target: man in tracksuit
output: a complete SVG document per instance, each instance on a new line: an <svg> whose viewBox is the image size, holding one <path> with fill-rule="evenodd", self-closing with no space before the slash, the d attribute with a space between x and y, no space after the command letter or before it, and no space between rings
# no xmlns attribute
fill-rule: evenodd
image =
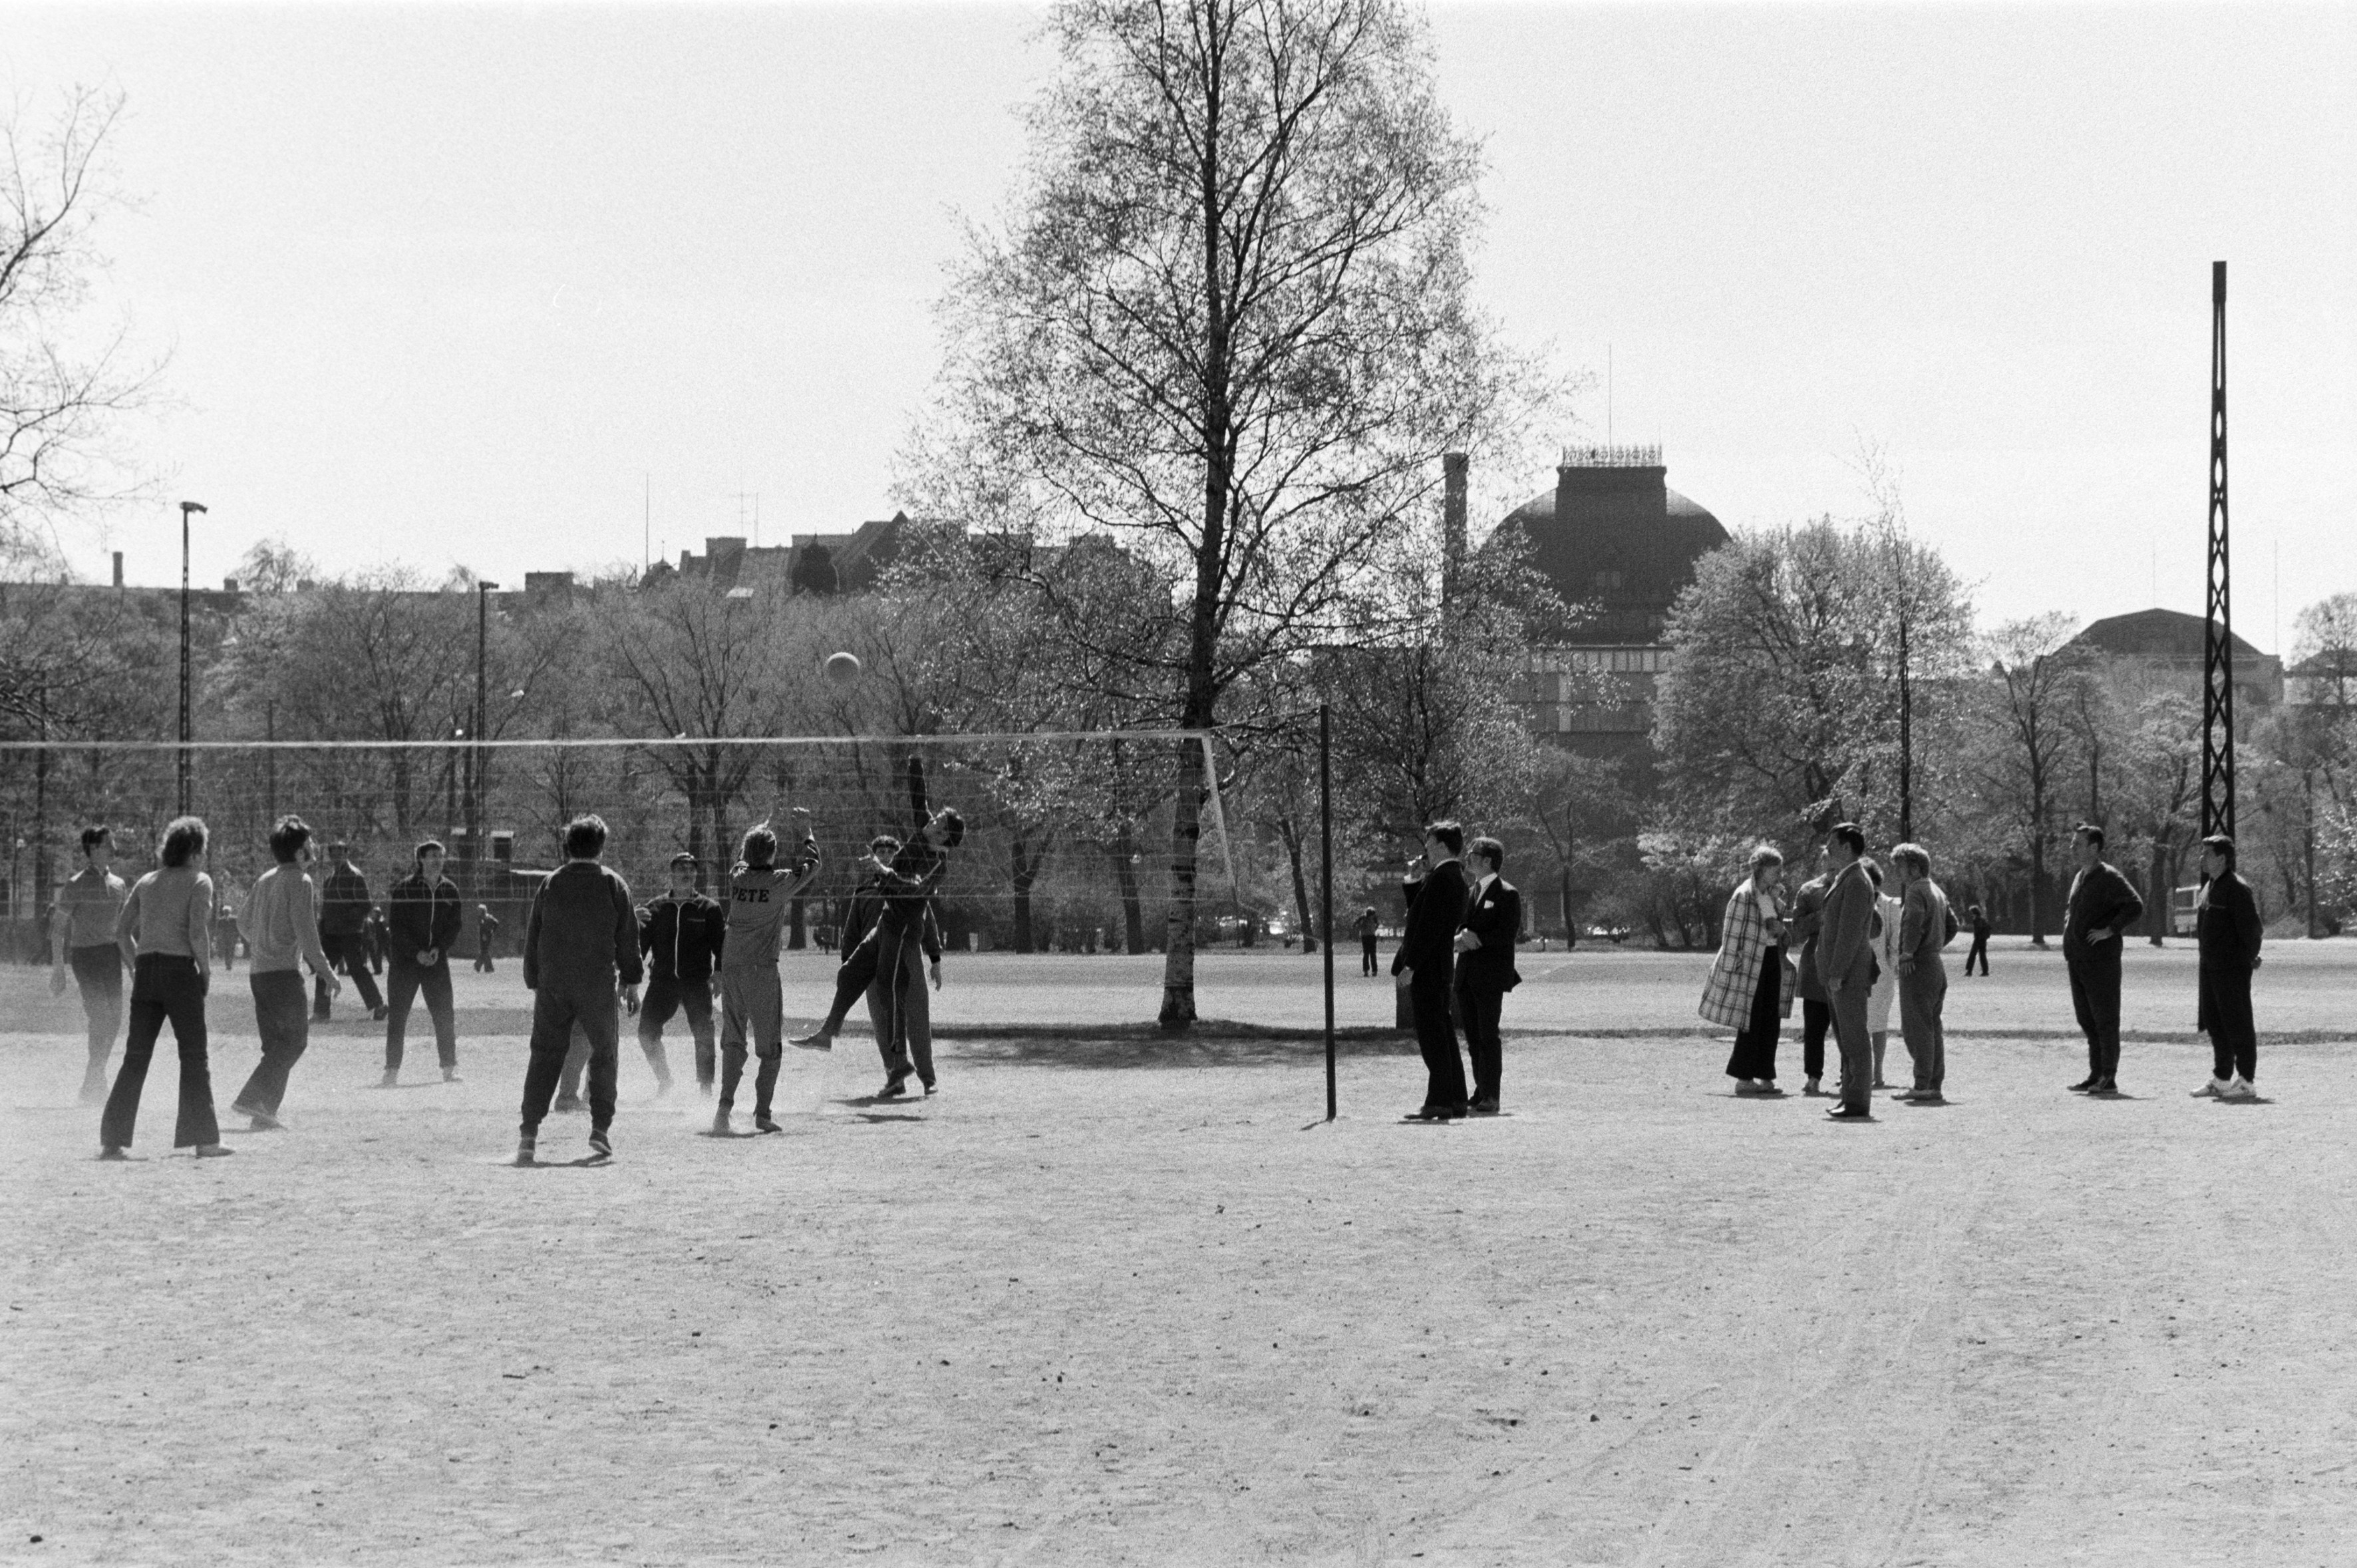
<svg viewBox="0 0 2357 1568"><path fill-rule="evenodd" d="M914 943L903 943L901 963L887 968L881 961L865 996L888 1079L877 1097L886 1099L900 1098L912 1070L929 1096L937 1089L931 1047L929 999L924 989L928 970L934 989L941 987L942 939L931 899L925 901ZM839 950L847 961L882 916L887 905L881 875L903 846L900 839L878 834L869 844L871 873L851 897L840 936Z"/></svg>
<svg viewBox="0 0 2357 1568"><path fill-rule="evenodd" d="M616 997L635 1015L643 967L639 950L636 915L626 881L599 863L608 832L602 820L592 813L575 819L565 831L565 863L544 879L530 905L522 957L524 983L534 994L534 1010L521 1115L517 1165L535 1164L537 1131L547 1113L577 1024L589 1039L590 1152L593 1162L611 1158L610 1124L615 1111L619 1029Z"/></svg>
<svg viewBox="0 0 2357 1568"><path fill-rule="evenodd" d="M2094 823L2081 823L2075 831L2074 850L2081 865L2067 898L2062 945L2074 1011L2089 1047L2089 1074L2084 1080L2068 1087L2073 1091L2101 1097L2116 1096L2122 974L2122 934L2141 918L2145 903L2122 873L2102 859L2105 831Z"/></svg>
<svg viewBox="0 0 2357 1568"><path fill-rule="evenodd" d="M436 1033L438 1060L445 1081L457 1082L456 1034L449 953L462 932L463 907L458 887L443 874L447 854L439 841L428 840L417 845L414 872L391 888L388 923L389 1009L382 1088L396 1086L404 1058L406 1024L413 1003L423 991Z"/></svg>
<svg viewBox="0 0 2357 1568"><path fill-rule="evenodd" d="M713 973L725 950L726 915L717 901L701 893L694 885L699 863L694 854L682 851L670 861L668 893L639 910L639 940L649 969L648 986L638 1023L639 1040L663 1093L672 1084L662 1037L664 1026L675 1013L684 1012L694 1042L697 1084L705 1095L712 1092L716 1073L716 1036L712 1003Z"/></svg>
<svg viewBox="0 0 2357 1568"><path fill-rule="evenodd" d="M385 1004L370 972L367 945L363 939L371 907L368 884L357 866L349 844L339 841L329 845L330 867L320 899L319 933L321 947L332 962L340 965L350 976L361 1001L375 1020L388 1016ZM330 1016L329 993L323 979L314 985L313 1017L323 1022Z"/></svg>
<svg viewBox="0 0 2357 1568"><path fill-rule="evenodd" d="M888 864L872 860L876 887L884 901L880 914L855 949L845 953L838 969L835 993L827 1017L814 1029L791 1040L801 1049L831 1050L851 1006L864 995L878 975L893 976L903 971L909 948L919 943L926 908L946 872L948 852L963 841L963 818L952 808L928 814L921 758L909 758L909 786L918 827ZM898 1033L899 1016L897 1000L885 1019L888 1032ZM887 995L898 998L897 987Z"/></svg>
<svg viewBox="0 0 2357 1568"><path fill-rule="evenodd" d="M762 1133L780 1132L771 1110L782 1057L783 998L778 961L780 940L793 897L815 875L820 861L818 847L807 830L807 811L796 810L793 819L803 827L802 841L791 869L776 867L777 834L766 822L746 832L740 848L740 861L732 870L719 973L723 1015L720 1045L721 1082L712 1133L726 1135L750 1042L759 1062L756 1080L755 1126Z"/></svg>

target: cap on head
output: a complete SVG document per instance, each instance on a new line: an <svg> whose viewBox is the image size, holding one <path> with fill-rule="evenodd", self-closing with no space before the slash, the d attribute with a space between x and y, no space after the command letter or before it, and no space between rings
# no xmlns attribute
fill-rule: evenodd
<svg viewBox="0 0 2357 1568"><path fill-rule="evenodd" d="M681 851L676 853L670 858L669 865L673 868L685 867L693 870L700 865L699 858L690 852Z"/></svg>

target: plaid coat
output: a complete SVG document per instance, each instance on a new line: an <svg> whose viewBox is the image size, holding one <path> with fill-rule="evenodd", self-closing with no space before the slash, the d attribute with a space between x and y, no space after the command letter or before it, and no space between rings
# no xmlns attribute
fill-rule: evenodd
<svg viewBox="0 0 2357 1568"><path fill-rule="evenodd" d="M1739 1031L1748 1027L1763 959L1770 945L1748 877L1731 893L1723 921L1722 943L1707 980L1698 1014L1706 1021ZM1794 992L1794 969L1789 962L1781 965L1780 1016L1790 1017Z"/></svg>

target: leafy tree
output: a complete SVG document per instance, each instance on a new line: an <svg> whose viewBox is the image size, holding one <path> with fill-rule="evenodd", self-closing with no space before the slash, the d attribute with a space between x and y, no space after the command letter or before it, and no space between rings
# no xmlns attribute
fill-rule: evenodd
<svg viewBox="0 0 2357 1568"><path fill-rule="evenodd" d="M2026 852L2029 867L2030 923L2033 944L2044 947L2051 890L2045 865L2065 767L2072 754L2072 730L2065 713L2085 671L2081 658L2066 645L2077 623L2065 614L2052 613L2003 623L1984 644L1995 679L1983 685L1982 744L1975 748L1990 817L2005 828L2007 839Z"/></svg>

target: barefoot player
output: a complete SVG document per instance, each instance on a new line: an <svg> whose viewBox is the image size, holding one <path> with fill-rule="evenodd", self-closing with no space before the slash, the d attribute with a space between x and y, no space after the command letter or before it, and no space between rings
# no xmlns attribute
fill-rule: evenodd
<svg viewBox="0 0 2357 1568"><path fill-rule="evenodd" d="M748 831L742 842L739 863L732 872L720 965L722 1010L721 1084L712 1132L726 1136L735 1096L745 1065L748 1034L759 1062L756 1080L755 1126L763 1133L780 1131L772 1115L772 1100L782 1059L783 999L778 964L780 936L791 899L816 875L821 856L808 828L808 811L798 809L791 814L802 834L791 868L776 867L777 834L767 821Z"/></svg>

